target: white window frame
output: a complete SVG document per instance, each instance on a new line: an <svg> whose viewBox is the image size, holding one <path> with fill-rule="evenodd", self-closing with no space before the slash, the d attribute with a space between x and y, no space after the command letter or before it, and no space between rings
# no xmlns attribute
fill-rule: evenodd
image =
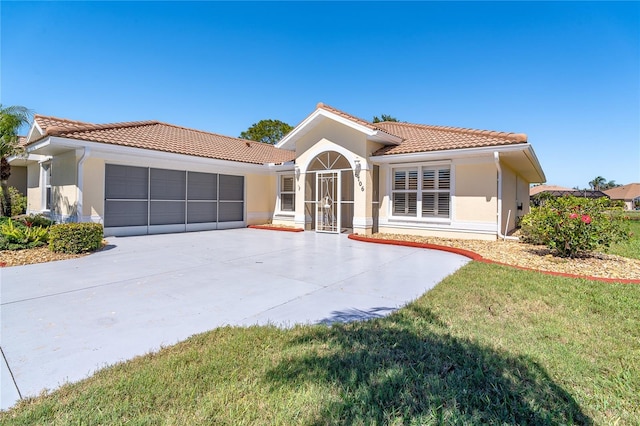
<svg viewBox="0 0 640 426"><path fill-rule="evenodd" d="M40 184L41 192L41 205L40 211L47 212L51 211L52 204L53 200L53 191L51 182L52 178L52 161L51 160L40 163L41 173L41 186Z"/></svg>
<svg viewBox="0 0 640 426"><path fill-rule="evenodd" d="M451 221L453 209L454 179L454 169L451 162L435 162L433 163L397 164L390 167L389 172L389 194L390 198L389 207L389 218L394 220L403 221L418 221L450 223ZM446 216L440 215L425 215L423 211L423 199L426 194L444 194L448 193L448 213ZM436 179L434 188L424 188L423 176L425 171L430 170L435 171L436 175L443 169L449 170L449 188L440 188L440 178ZM395 212L394 194L415 194L415 214L408 212L404 214ZM395 189L396 172L402 171L406 173L412 171L417 173L417 182L416 189L409 189L408 177L404 189ZM435 206L436 212L438 208L436 201Z"/></svg>
<svg viewBox="0 0 640 426"><path fill-rule="evenodd" d="M292 173L284 173L278 174L278 189L277 212L280 215L288 215L293 216L295 213L296 185L296 180L295 173L291 172ZM283 209L283 195L293 195L293 200L292 209ZM291 178L292 180L293 187L291 191L284 191L284 179L288 179Z"/></svg>

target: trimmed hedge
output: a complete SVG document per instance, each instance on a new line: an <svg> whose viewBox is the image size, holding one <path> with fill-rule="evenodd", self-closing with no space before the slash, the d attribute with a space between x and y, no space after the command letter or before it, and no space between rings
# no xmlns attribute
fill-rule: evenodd
<svg viewBox="0 0 640 426"><path fill-rule="evenodd" d="M66 223L52 226L49 231L49 249L54 252L75 254L93 251L101 248L103 237L103 225L96 223Z"/></svg>

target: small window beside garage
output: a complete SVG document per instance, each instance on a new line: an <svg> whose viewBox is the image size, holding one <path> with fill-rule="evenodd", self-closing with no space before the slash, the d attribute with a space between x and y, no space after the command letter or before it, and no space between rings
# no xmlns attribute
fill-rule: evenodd
<svg viewBox="0 0 640 426"><path fill-rule="evenodd" d="M279 187L280 191L279 195L280 203L280 211L285 212L295 212L295 179L294 175L280 175L280 185Z"/></svg>

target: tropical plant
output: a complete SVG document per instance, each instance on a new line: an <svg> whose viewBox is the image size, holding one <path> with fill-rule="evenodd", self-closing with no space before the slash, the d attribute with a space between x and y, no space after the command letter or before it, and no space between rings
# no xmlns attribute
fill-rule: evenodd
<svg viewBox="0 0 640 426"><path fill-rule="evenodd" d="M12 202L8 188L8 180L11 174L11 168L7 158L20 152L18 133L19 129L30 121L32 112L23 106L9 106L5 107L0 104L0 187L2 190L4 202L2 208L3 215L7 216L11 216L12 212Z"/></svg>
<svg viewBox="0 0 640 426"><path fill-rule="evenodd" d="M0 225L0 248L13 250L38 247L47 244L49 237L48 228L45 227L35 226L28 227L9 219Z"/></svg>
<svg viewBox="0 0 640 426"><path fill-rule="evenodd" d="M596 199L568 196L547 199L542 206L532 208L532 212L524 216L521 222L521 230L524 242L549 246L559 257L576 257L600 249L605 251L614 243L628 240L630 236L623 218L621 209L612 206L610 200L605 197Z"/></svg>
<svg viewBox="0 0 640 426"><path fill-rule="evenodd" d="M11 216L21 215L21 214L25 213L27 206L27 197L19 192L15 187L8 187L9 194L11 202ZM4 211L5 198L4 197L4 190L0 187L0 206L2 206L2 211Z"/></svg>
<svg viewBox="0 0 640 426"><path fill-rule="evenodd" d="M613 188L620 186L621 185L616 184L615 180L611 180L607 181L608 180L601 176L598 176L589 182L589 186L593 189L591 190L600 191L605 190Z"/></svg>

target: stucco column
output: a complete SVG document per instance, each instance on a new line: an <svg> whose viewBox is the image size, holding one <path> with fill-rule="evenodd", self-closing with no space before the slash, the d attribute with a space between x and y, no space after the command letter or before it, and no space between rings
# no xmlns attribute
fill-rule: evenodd
<svg viewBox="0 0 640 426"><path fill-rule="evenodd" d="M372 210L372 195L373 185L372 174L371 170L361 169L358 175L354 175L354 184L355 188L354 195L354 207L353 228L353 232L363 235L371 235L373 223Z"/></svg>
<svg viewBox="0 0 640 426"><path fill-rule="evenodd" d="M295 179L295 208L294 225L298 228L306 229L305 224L305 201L306 173L300 173L296 172Z"/></svg>

